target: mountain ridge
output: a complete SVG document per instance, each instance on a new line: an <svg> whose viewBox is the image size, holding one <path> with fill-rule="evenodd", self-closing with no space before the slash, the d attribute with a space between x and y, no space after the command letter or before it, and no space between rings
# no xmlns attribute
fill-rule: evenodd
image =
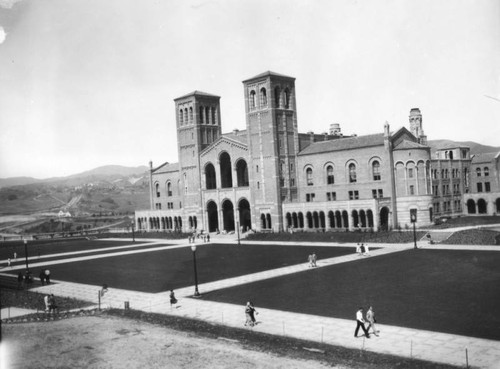
<svg viewBox="0 0 500 369"><path fill-rule="evenodd" d="M131 167L119 165L104 165L90 170L66 176L56 177L52 177L41 179L25 176L16 177L0 178L0 188L15 186L34 184L42 184L64 182L70 182L76 185L80 182L79 180L87 181L91 180L95 181L104 180L113 181L111 180L122 179L129 177L139 178L144 176L148 169L148 166L143 166Z"/></svg>

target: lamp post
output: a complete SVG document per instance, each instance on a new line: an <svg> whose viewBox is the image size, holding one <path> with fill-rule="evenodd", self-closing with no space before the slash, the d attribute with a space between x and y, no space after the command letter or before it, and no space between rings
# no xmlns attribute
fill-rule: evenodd
<svg viewBox="0 0 500 369"><path fill-rule="evenodd" d="M410 219L413 224L413 228L414 244L414 249L417 249L416 235L416 231L417 213L417 209L410 209Z"/></svg>
<svg viewBox="0 0 500 369"><path fill-rule="evenodd" d="M26 271L29 272L28 258L27 241L26 239L23 239L25 251L25 259L26 267Z"/></svg>
<svg viewBox="0 0 500 369"><path fill-rule="evenodd" d="M195 286L195 290L194 297L199 297L200 295L200 294L198 290L198 282L197 273L196 254L196 245L191 246L191 248L193 252L193 262L194 268Z"/></svg>
<svg viewBox="0 0 500 369"><path fill-rule="evenodd" d="M135 222L133 219L132 224L132 230L133 242L135 242Z"/></svg>
<svg viewBox="0 0 500 369"><path fill-rule="evenodd" d="M240 230L239 232L240 226L239 228L239 223L238 221L236 222L237 226L237 232L238 242L238 246L240 246L241 245L240 240Z"/></svg>

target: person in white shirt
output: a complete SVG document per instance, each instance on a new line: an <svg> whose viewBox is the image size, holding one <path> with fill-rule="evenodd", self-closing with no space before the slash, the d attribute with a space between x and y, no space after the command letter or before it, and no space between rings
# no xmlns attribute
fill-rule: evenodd
<svg viewBox="0 0 500 369"><path fill-rule="evenodd" d="M370 329L371 327L373 331L373 333L377 336L378 336L378 332L375 327L375 322L376 322L375 318L375 314L373 310L372 306L370 306L369 309L366 314L366 320L367 320L369 325L368 326L367 330L369 333Z"/></svg>
<svg viewBox="0 0 500 369"><path fill-rule="evenodd" d="M361 327L365 334L366 338L370 338L370 336L367 330L366 331L365 322L363 316L363 309L361 306L356 313L356 319L357 325L355 330L354 337L358 337L358 332L360 327Z"/></svg>

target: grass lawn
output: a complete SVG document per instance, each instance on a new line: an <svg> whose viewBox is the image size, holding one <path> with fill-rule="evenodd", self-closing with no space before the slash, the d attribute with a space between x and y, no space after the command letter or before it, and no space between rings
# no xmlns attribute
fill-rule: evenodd
<svg viewBox="0 0 500 369"><path fill-rule="evenodd" d="M250 299L259 307L354 320L357 307L373 305L379 323L492 339L500 340L500 315L497 310L500 302L500 252L430 250L411 250L379 257L364 258L357 262L345 263L245 285L212 292L204 295L204 299L244 305Z"/></svg>
<svg viewBox="0 0 500 369"><path fill-rule="evenodd" d="M121 241L112 241L94 240L78 239L80 240L58 241L51 242L45 241L35 242L28 242L27 246L29 259L30 257L37 258L39 254L42 256L52 254L85 250L98 249L128 245L132 245L133 243L127 240ZM7 245L0 245L0 259L6 259L10 257L14 262L13 255L16 251L18 260L24 261L25 255L25 250L24 245L21 241L14 243L10 243ZM144 243L144 241L136 242L136 244Z"/></svg>
<svg viewBox="0 0 500 369"><path fill-rule="evenodd" d="M55 265L50 266L52 278L72 282L99 285L106 283L109 287L155 293L188 286L194 285L193 262L193 253L189 247L150 252ZM354 248L332 247L282 246L245 245L239 246L224 244L198 246L196 253L199 284L203 283L306 262L309 254L315 251L319 258L326 258L349 254L354 252Z"/></svg>

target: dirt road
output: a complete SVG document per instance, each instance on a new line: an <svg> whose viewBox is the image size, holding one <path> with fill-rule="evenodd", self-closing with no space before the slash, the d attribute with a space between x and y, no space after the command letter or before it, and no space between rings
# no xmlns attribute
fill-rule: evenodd
<svg viewBox="0 0 500 369"><path fill-rule="evenodd" d="M190 368L237 368L241 369L256 368L318 369L332 367L313 361L296 360L243 348L239 343L221 339L200 338L191 333L181 332L150 324L111 316L81 317L52 322L38 323L10 324L2 325L2 342L0 356L0 369L19 368Z"/></svg>

